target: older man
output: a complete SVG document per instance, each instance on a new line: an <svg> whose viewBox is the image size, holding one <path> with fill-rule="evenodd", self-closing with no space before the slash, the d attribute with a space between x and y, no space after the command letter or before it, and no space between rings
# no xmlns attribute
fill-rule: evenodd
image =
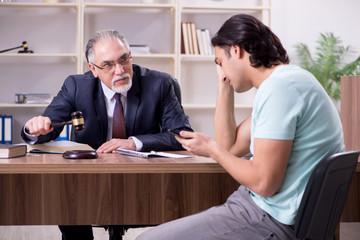
<svg viewBox="0 0 360 240"><path fill-rule="evenodd" d="M168 133L168 129L193 131L175 94L173 85L174 79L168 74L141 67L132 63L132 58L130 48L126 40L116 31L108 30L96 32L88 42L86 48L86 56L91 73L69 76L65 81L60 91L47 108L42 116L35 117L26 122L21 134L24 140L29 143L42 143L56 139L62 130L62 127L54 128L50 124L70 120L71 112L82 111L85 122L85 130L75 133L75 141L88 144L94 148L100 153L110 153L119 148L142 151L159 150L178 150L183 149L172 134ZM91 226L69 227L62 226L63 239L93 239Z"/></svg>

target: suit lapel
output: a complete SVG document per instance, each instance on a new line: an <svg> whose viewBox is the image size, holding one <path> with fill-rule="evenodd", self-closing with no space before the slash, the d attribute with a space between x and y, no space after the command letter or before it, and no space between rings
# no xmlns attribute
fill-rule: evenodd
<svg viewBox="0 0 360 240"><path fill-rule="evenodd" d="M133 78L132 81L133 81L131 89L128 91L127 98L127 110L125 118L127 133L128 136L134 135L133 131L135 124L136 117L140 101L140 89L139 78L134 68L133 74Z"/></svg>
<svg viewBox="0 0 360 240"><path fill-rule="evenodd" d="M95 109L99 118L100 122L100 127L102 135L102 142L106 142L108 125L107 122L107 115L105 102L104 98L104 94L101 86L101 82L99 78L97 82L98 83L97 86L96 90L94 92L94 101Z"/></svg>

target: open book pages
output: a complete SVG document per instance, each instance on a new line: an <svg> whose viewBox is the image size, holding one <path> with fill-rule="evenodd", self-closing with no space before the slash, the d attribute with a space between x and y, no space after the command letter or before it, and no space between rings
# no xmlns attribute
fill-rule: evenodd
<svg viewBox="0 0 360 240"><path fill-rule="evenodd" d="M71 141L67 141L66 140L62 141L53 141L41 144L27 145L27 151L31 153L55 153L62 154L67 151L74 150L94 150L93 148L86 144L79 143Z"/></svg>
<svg viewBox="0 0 360 240"><path fill-rule="evenodd" d="M187 155L176 154L165 152L157 152L153 151L149 152L142 152L129 150L123 149L117 149L116 151L119 153L126 155L128 155L145 158L154 157L158 157L177 158L185 158L192 157Z"/></svg>

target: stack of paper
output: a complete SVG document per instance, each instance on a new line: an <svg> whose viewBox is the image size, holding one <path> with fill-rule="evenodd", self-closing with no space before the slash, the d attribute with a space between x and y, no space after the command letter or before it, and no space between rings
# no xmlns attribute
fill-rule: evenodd
<svg viewBox="0 0 360 240"><path fill-rule="evenodd" d="M149 152L141 152L129 150L123 149L117 149L116 151L121 154L133 156L145 158L154 157L158 157L177 158L185 158L190 157L192 156L176 154L164 152L157 152L153 151Z"/></svg>
<svg viewBox="0 0 360 240"><path fill-rule="evenodd" d="M40 94L35 93L31 94L15 94L15 103L19 103L34 104L49 104L52 100L52 96L49 94Z"/></svg>
<svg viewBox="0 0 360 240"><path fill-rule="evenodd" d="M130 45L131 53L134 54L149 54L150 52L150 47L147 45Z"/></svg>

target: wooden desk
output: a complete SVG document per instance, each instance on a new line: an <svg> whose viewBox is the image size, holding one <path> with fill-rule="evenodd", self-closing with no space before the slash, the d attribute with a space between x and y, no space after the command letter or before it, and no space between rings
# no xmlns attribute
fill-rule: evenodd
<svg viewBox="0 0 360 240"><path fill-rule="evenodd" d="M176 159L168 158L152 158L148 159L126 156L118 154L100 154L98 159L90 160L66 160L61 155L43 154L29 154L25 157L9 159L0 159L0 225L49 225L68 224L72 225L83 224L119 224L124 225L131 224L158 224L194 213L225 202L226 198L240 185L227 174L223 168L212 159L195 156L191 158ZM191 154L186 152L179 152L183 154Z"/></svg>

